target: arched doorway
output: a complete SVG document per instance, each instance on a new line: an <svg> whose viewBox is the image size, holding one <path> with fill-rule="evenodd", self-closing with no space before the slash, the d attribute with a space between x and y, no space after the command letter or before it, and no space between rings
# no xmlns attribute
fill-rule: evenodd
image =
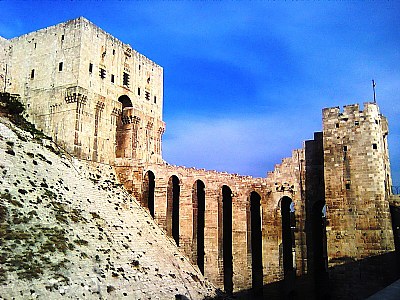
<svg viewBox="0 0 400 300"><path fill-rule="evenodd" d="M172 236L178 247L179 245L179 208L180 186L180 182L177 176L174 175L169 178L168 184L167 195L167 210L166 223L167 231L168 235Z"/></svg>
<svg viewBox="0 0 400 300"><path fill-rule="evenodd" d="M121 104L122 102L122 109L126 107L132 107L132 103L130 99L127 95L123 95L118 98L118 100Z"/></svg>
<svg viewBox="0 0 400 300"><path fill-rule="evenodd" d="M224 289L228 294L232 294L233 290L233 270L232 231L232 191L228 186L224 185L222 188L222 239L223 259L224 281Z"/></svg>
<svg viewBox="0 0 400 300"><path fill-rule="evenodd" d="M205 216L205 185L201 180L197 180L193 185L192 194L193 216L193 237L194 249L196 252L196 262L202 274L204 275L204 238Z"/></svg>
<svg viewBox="0 0 400 300"><path fill-rule="evenodd" d="M312 210L312 216L311 220L312 230L312 236L314 275L317 294L318 299L329 299L328 276L327 244L326 235L326 208L325 201L318 201L313 204Z"/></svg>
<svg viewBox="0 0 400 300"><path fill-rule="evenodd" d="M294 215L294 204L291 198L284 196L281 200L281 209L282 231L282 251L283 269L285 277L294 270L293 265L293 250L295 246L294 239L295 218Z"/></svg>
<svg viewBox="0 0 400 300"><path fill-rule="evenodd" d="M255 293L258 294L262 293L263 281L262 251L262 235L261 208L261 198L258 193L253 191L250 195L250 213L251 245L252 271L252 287Z"/></svg>
<svg viewBox="0 0 400 300"><path fill-rule="evenodd" d="M151 171L147 171L144 177L143 187L142 191L142 204L143 206L148 208L151 216L154 218L155 213L154 208L154 200L155 180L155 176L153 172Z"/></svg>

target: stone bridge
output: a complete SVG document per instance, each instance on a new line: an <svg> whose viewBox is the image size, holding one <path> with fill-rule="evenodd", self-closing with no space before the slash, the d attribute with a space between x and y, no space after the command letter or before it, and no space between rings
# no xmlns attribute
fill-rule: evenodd
<svg viewBox="0 0 400 300"><path fill-rule="evenodd" d="M257 178L201 169L179 167L166 164L148 164L140 168L134 167L135 163L125 159L117 160L117 171L128 190L139 199L156 221L200 270L203 274L218 286L228 292L260 287L267 283L278 281L291 274L303 275L307 267L305 257L306 252L304 219L304 150L295 150L290 158L285 159L265 178Z"/></svg>

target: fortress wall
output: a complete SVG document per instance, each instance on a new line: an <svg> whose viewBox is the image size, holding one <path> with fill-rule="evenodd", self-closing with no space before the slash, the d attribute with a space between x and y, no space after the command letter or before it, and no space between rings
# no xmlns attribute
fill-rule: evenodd
<svg viewBox="0 0 400 300"><path fill-rule="evenodd" d="M10 42L6 39L0 36L0 91L3 92L5 91L8 69L8 54Z"/></svg>
<svg viewBox="0 0 400 300"><path fill-rule="evenodd" d="M115 101L122 95L127 95L130 99L134 108L154 117L161 120L162 116L163 92L163 69L158 65L143 55L134 50L131 46L122 42L84 18L80 18L82 37L82 46L80 56L82 68L80 70L79 77L80 85ZM130 78L124 85L124 72ZM100 76L102 70L104 70L104 78ZM89 72L90 63L93 71Z"/></svg>
<svg viewBox="0 0 400 300"><path fill-rule="evenodd" d="M305 186L304 149L301 149L292 151L292 157L283 159L281 165L276 165L274 171L268 173L267 178L271 191L267 196L267 200L263 209L263 221L265 224L263 227L263 249L266 253L262 256L266 258L266 264L264 264L264 280L268 282L292 278L296 275L300 276L307 273L307 257L306 250L304 184ZM293 222L291 222L292 232L294 239L292 246L293 264L290 265L294 268L285 277L283 265L284 256L283 251L283 239L281 209L281 202L284 197L290 198L293 204L291 210L293 213ZM290 293L289 286L287 293Z"/></svg>
<svg viewBox="0 0 400 300"><path fill-rule="evenodd" d="M118 116L117 122L116 145L116 158L126 158L136 160L139 164L144 163L161 163L162 161L161 145L162 135L165 129L165 124L162 120L157 119L134 108L125 107L121 116Z"/></svg>
<svg viewBox="0 0 400 300"><path fill-rule="evenodd" d="M80 158L87 158L74 151L75 129L78 125L75 119L77 112L82 113L83 106L77 107L77 101L84 104L87 99L70 98L66 91L78 85L79 59L81 36L78 29L80 23L75 20L68 23L64 23L14 38L10 40L10 76L12 83L9 89L11 93L19 93L26 107L27 118L46 134L52 136L58 143L74 153ZM86 113L86 117L91 118L90 114Z"/></svg>
<svg viewBox="0 0 400 300"><path fill-rule="evenodd" d="M393 238L391 226L388 199L388 178L390 181L390 175L387 171L389 167L386 138L387 134L387 127L386 122L382 117L376 104L366 102L364 111L360 111L358 105L346 106L342 114L338 109L324 109L323 114L324 136L325 186L326 199L328 207L328 214L329 226L327 231L330 242L329 258L332 265L336 265L335 259L339 259L340 264L340 257L352 257L358 259L388 251L393 250ZM344 227L342 223L346 223L346 233L340 228ZM363 247L356 246L363 243Z"/></svg>
<svg viewBox="0 0 400 300"><path fill-rule="evenodd" d="M83 18L79 18L18 37L11 40L11 81L10 93L19 93L26 106L29 119L57 142L79 158L89 160L113 164L115 159L116 131L117 122L122 112L121 96L128 98L130 102L129 106L141 112L142 119L147 123L141 125L142 130L138 137L155 142L142 152L143 159L148 159L157 148L161 152L159 128L164 126L162 120L163 84L163 71L161 67L120 41ZM148 127L155 125L155 133L148 134ZM124 81L124 74L129 78Z"/></svg>
<svg viewBox="0 0 400 300"><path fill-rule="evenodd" d="M286 297L293 292L295 279L308 274L325 275L328 265L332 286L342 287L345 295L356 295L367 284L376 273L383 278L376 285L385 284L385 268L389 270L388 264L380 261L362 265L368 258L384 256L394 249L389 207L391 180L387 140L388 124L375 103L365 103L362 111L358 104L345 106L342 112L338 107L323 109L323 133L316 133L313 140L306 142L303 149L296 150L264 178L260 178L167 165L162 158L161 145L165 124L162 120L163 90L163 68L85 19L79 18L9 40L0 39L0 76L9 50L10 84L6 91L19 94L27 109L27 116L37 127L52 137L55 142L80 159L114 165L120 181L131 194L147 209L157 222L194 264L198 264L204 275L222 289L237 291L256 287L260 285L283 281ZM262 224L253 223L259 212ZM260 231L261 248L255 241ZM324 203L327 209L326 218L322 216ZM204 216L200 218L202 202L204 202Z"/></svg>
<svg viewBox="0 0 400 300"><path fill-rule="evenodd" d="M179 246L195 265L197 260L195 219L196 215L193 192L197 180L201 180L205 187L205 226L204 230L205 276L220 287L224 289L224 274L222 230L222 186L228 186L232 192L232 209L233 223L232 227L233 275L232 279L234 291L252 288L252 253L250 241L250 192L257 192L261 198L262 230L262 255L264 284L283 279L282 227L280 215L280 201L285 195L293 200L295 209L296 227L293 233L295 240L293 274L302 275L307 271L306 254L306 242L304 224L305 208L302 200L304 188L304 150L296 150L291 157L283 160L281 164L276 166L274 172L270 172L267 178L256 178L223 172L209 171L199 169L173 166L165 164L150 164L137 168L128 166L131 162L133 167L135 159L129 160L119 160L117 168L117 172L127 188L141 200L143 206L148 207L146 175L149 171L153 173L155 178L154 199L154 218L171 236L172 220L169 211L171 188L170 181L172 176L176 176L179 180L180 193L179 198Z"/></svg>
<svg viewBox="0 0 400 300"><path fill-rule="evenodd" d="M378 106L374 103L364 103L364 110L359 110L358 105L345 106L344 111L340 112L339 108L327 109L323 110L325 192L327 209L327 234L328 262L330 269L330 279L335 292L347 295L359 293L359 297L368 296L378 285L383 286L393 280L393 261L389 254L394 251L394 245L388 197L390 192L389 185L391 181L390 177L387 147L387 122L380 114Z"/></svg>

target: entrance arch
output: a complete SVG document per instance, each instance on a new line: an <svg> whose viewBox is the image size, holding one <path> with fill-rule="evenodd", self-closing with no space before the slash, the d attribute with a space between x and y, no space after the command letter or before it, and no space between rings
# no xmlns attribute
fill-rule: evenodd
<svg viewBox="0 0 400 300"><path fill-rule="evenodd" d="M196 252L196 262L202 274L204 275L204 238L205 216L205 185L201 180L197 180L194 184L192 190L193 219L193 242L194 246L193 248Z"/></svg>
<svg viewBox="0 0 400 300"><path fill-rule="evenodd" d="M295 219L294 216L294 204L291 198L284 196L281 200L281 209L282 231L282 254L284 277L285 277L294 271L293 263L293 248L295 247L294 238Z"/></svg>
<svg viewBox="0 0 400 300"><path fill-rule="evenodd" d="M150 215L154 218L155 214L154 205L154 200L155 180L155 176L153 172L151 171L147 171L144 177L143 187L142 191L142 205L147 208L149 209Z"/></svg>
<svg viewBox="0 0 400 300"><path fill-rule="evenodd" d="M132 107L132 103L130 99L127 95L123 95L118 98L118 100L121 104L122 102L122 109L126 107Z"/></svg>
<svg viewBox="0 0 400 300"><path fill-rule="evenodd" d="M261 197L258 193L253 191L250 195L250 213L251 247L252 269L252 287L255 293L259 294L261 292L262 294L263 280L262 252L262 229L261 202Z"/></svg>
<svg viewBox="0 0 400 300"><path fill-rule="evenodd" d="M178 247L179 245L179 208L180 186L180 182L177 176L174 175L169 178L167 192L167 207L166 226L168 235L172 236Z"/></svg>
<svg viewBox="0 0 400 300"><path fill-rule="evenodd" d="M222 188L222 245L223 259L224 281L224 290L229 294L233 294L233 266L232 233L232 191L228 186L224 185Z"/></svg>
<svg viewBox="0 0 400 300"><path fill-rule="evenodd" d="M317 295L318 299L328 299L330 292L328 286L328 267L327 250L326 227L326 208L325 201L318 201L314 203L312 209L311 222L313 255L314 277L316 288Z"/></svg>

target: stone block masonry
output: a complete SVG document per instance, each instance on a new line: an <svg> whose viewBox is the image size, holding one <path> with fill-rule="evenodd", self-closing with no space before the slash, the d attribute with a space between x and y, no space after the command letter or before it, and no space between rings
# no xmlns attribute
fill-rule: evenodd
<svg viewBox="0 0 400 300"><path fill-rule="evenodd" d="M8 71L8 64L7 66L8 60L8 56L9 46L10 42L6 39L0 36L0 92L4 92L6 87L9 83L8 79L7 81Z"/></svg>
<svg viewBox="0 0 400 300"><path fill-rule="evenodd" d="M156 122L162 123L163 83L163 72L162 68L134 50L128 45L123 43L83 18L79 18L67 22L21 36L8 41L10 47L8 62L12 84L7 88L7 92L20 94L27 108L28 117L36 126L77 157L83 159L113 164L115 156L116 128L124 107L131 107L141 112ZM149 127L147 123L140 126L142 136L160 136L159 127ZM151 156L144 153L142 157Z"/></svg>
<svg viewBox="0 0 400 300"><path fill-rule="evenodd" d="M140 219L129 228L116 225L131 217L129 212L138 209L127 203L118 202L113 213L109 212L109 222L118 226L109 234L111 238L142 227L142 222L155 222L178 248L205 277L227 293L250 293L250 297L285 298L327 298L360 299L366 297L395 279L397 271L393 269L394 240L389 203L391 196L391 176L387 141L388 123L380 113L376 103L365 103L362 111L358 104L345 106L342 112L338 107L323 109L323 131L315 133L312 140L306 141L303 148L295 150L263 178L168 165L162 158L162 136L166 127L162 117L163 99L163 69L158 65L82 17L9 40L0 39L0 76L7 66L6 92L19 95L26 108L25 116L54 141L60 147L80 160L110 166L127 192L148 212L149 220ZM95 205L102 206L104 201L98 198ZM134 251L140 254L140 247L146 247L144 242ZM165 252L181 255L169 248ZM121 207L127 210L122 215Z"/></svg>

